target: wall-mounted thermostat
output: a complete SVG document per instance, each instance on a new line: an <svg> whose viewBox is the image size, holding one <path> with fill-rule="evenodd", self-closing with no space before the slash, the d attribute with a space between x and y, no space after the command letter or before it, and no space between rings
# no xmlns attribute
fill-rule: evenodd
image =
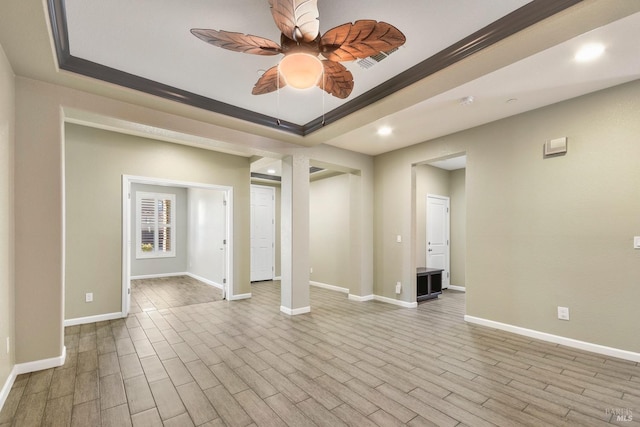
<svg viewBox="0 0 640 427"><path fill-rule="evenodd" d="M554 139L547 141L544 145L544 156L551 156L556 155L563 154L567 152L567 137L560 138Z"/></svg>

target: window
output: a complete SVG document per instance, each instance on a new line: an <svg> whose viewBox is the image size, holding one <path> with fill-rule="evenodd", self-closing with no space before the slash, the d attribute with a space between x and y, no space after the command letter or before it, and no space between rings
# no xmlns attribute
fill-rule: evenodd
<svg viewBox="0 0 640 427"><path fill-rule="evenodd" d="M175 256L175 194L136 192L136 258L146 258L169 257Z"/></svg>

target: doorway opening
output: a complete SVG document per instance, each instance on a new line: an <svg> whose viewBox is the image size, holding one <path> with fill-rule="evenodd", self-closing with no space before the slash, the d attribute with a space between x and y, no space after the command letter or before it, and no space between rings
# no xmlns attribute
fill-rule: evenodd
<svg viewBox="0 0 640 427"><path fill-rule="evenodd" d="M444 270L442 277L442 288L465 292L466 250L466 154L460 153L449 157L425 161L414 166L415 178L415 237L416 253L415 262L417 267L437 268Z"/></svg>
<svg viewBox="0 0 640 427"><path fill-rule="evenodd" d="M215 185L136 176L122 175L122 313L125 317L131 309L131 278L161 280L171 278L177 283L185 285L193 281L220 289L223 299L233 299L233 238L232 231L233 191L231 187ZM147 202L147 211L142 211L140 200L153 200L157 207ZM169 237L175 228L181 236L173 238ZM156 256L148 254L158 247L161 253ZM172 250L180 254L181 259L171 254ZM175 214L175 220L168 219ZM174 200L173 205L166 200Z"/></svg>
<svg viewBox="0 0 640 427"><path fill-rule="evenodd" d="M309 175L309 285L315 288L322 288L343 293L346 298L350 293L370 295L371 291L365 292L361 290L360 257L357 246L350 243L361 239L360 220L361 188L360 171L345 167L316 160L310 160ZM254 287L254 294L260 294L260 286L270 286L259 282L273 280L280 286L281 272L281 178L282 165L280 159L262 158L252 163L251 168L252 221L251 232L252 249L251 272L251 281L258 286ZM276 249L273 255L274 264L271 279L268 264L270 259L268 238L272 231L276 241L271 245ZM275 215L274 227L270 221L271 215ZM261 211L266 215L263 219L259 217ZM275 202L275 206L271 207L270 198ZM258 198L264 199L261 203Z"/></svg>

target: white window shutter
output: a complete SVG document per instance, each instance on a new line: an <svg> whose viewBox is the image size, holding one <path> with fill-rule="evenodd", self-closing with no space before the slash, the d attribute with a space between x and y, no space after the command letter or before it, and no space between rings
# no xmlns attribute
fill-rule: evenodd
<svg viewBox="0 0 640 427"><path fill-rule="evenodd" d="M175 194L140 192L136 192L136 214L137 218L136 241L136 258L153 258L160 257L175 256L175 202L176 198Z"/></svg>

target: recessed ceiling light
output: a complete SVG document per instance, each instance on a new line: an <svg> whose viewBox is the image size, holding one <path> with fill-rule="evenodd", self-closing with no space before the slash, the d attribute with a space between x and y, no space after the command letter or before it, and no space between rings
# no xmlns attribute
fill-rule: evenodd
<svg viewBox="0 0 640 427"><path fill-rule="evenodd" d="M387 126L382 126L384 127L379 128L377 132L379 135L384 136L390 135L392 132L392 128L391 128Z"/></svg>
<svg viewBox="0 0 640 427"><path fill-rule="evenodd" d="M465 97L460 99L459 104L465 106L471 105L474 101L474 97L472 96L467 96Z"/></svg>
<svg viewBox="0 0 640 427"><path fill-rule="evenodd" d="M603 44L597 43L591 43L585 45L578 50L574 57L576 61L581 62L585 62L590 61L597 58L604 52L605 48Z"/></svg>
<svg viewBox="0 0 640 427"><path fill-rule="evenodd" d="M268 168L267 173L271 174L275 174L277 172L273 169L269 169Z"/></svg>

